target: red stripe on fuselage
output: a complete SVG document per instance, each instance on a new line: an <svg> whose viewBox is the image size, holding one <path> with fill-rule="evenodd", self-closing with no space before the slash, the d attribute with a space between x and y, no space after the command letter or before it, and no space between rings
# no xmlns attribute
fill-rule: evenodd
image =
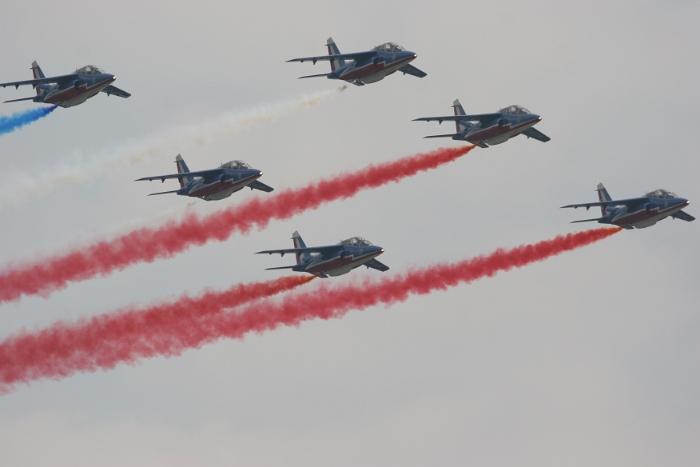
<svg viewBox="0 0 700 467"><path fill-rule="evenodd" d="M467 135L467 141L471 142L474 144L506 134L515 131L519 131L511 136L515 136L523 131L539 122L542 119L534 119L527 122L522 123L515 126L507 126L502 128L495 124L489 127L471 134Z"/></svg>
<svg viewBox="0 0 700 467"><path fill-rule="evenodd" d="M238 189L244 188L247 184L260 177L262 175L255 175L236 181L232 179L227 180L224 182L216 181L195 190L188 193L188 196L193 197L200 197L207 196L238 187Z"/></svg>
<svg viewBox="0 0 700 467"><path fill-rule="evenodd" d="M59 104L62 102L74 99L87 93L91 93L90 97L95 95L116 80L116 77L100 82L92 86L88 86L87 83L77 89L72 86L63 90L44 99L44 102L50 104Z"/></svg>
<svg viewBox="0 0 700 467"><path fill-rule="evenodd" d="M368 64L358 68L351 68L347 72L340 76L340 79L345 80L353 80L366 78L378 74L389 74L389 70L395 71L403 65L411 61L416 57L406 57L406 58L392 63L387 67L386 62L382 62L378 65L374 65L374 63L368 63Z"/></svg>

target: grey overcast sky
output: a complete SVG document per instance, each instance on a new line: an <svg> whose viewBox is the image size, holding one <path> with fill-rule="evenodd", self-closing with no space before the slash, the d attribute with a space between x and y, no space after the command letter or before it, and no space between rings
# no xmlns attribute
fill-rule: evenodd
<svg viewBox="0 0 700 467"><path fill-rule="evenodd" d="M28 176L99 163L124 145L136 144L230 112L252 111L338 86L325 79L296 80L299 75L326 72L327 64L283 63L291 58L325 53L325 40L332 35L342 52L354 52L392 40L419 54L414 64L429 74L424 80L396 74L376 84L350 89L312 107L195 144L187 142L138 165L94 175L86 181L0 207L0 265L58 252L181 213L185 207L207 214L257 195L246 190L216 204L174 196L145 197L165 185L132 182L138 177L172 172L174 156L180 152L194 171L239 158L264 171L263 181L277 188L294 187L325 176L456 143L421 138L450 128L411 119L448 113L455 97L473 114L519 103L544 117L538 128L553 139L545 144L521 137L488 149L478 149L453 164L270 225L265 230L192 249L174 257L77 284L45 298L27 298L0 307L0 336L192 292L283 275L263 269L289 260L251 254L262 249L291 246L290 234L298 229L309 244L327 244L358 234L384 247L390 274L418 265L460 259L595 226L568 222L592 214L558 207L595 199L595 184L603 181L613 197L630 198L663 187L691 200L688 212L700 216L698 125L700 61L700 3L691 1L587 2L352 1L190 1L3 1L0 7L0 82L31 78L30 63L36 59L47 75L63 74L90 63L118 75L115 85L132 93L130 100L101 95L78 107L61 110L0 140L3 185L13 186ZM154 358L104 372L84 373L58 381L37 381L0 398L0 465L134 466L259 465L691 466L700 464L700 224L666 220L651 228L621 233L592 246L469 285L410 299L399 305L354 311L338 321L314 321L237 341L222 340L174 358ZM31 89L0 88L1 100L26 97ZM331 280L342 283L381 273L363 269ZM37 104L1 104L2 116Z"/></svg>

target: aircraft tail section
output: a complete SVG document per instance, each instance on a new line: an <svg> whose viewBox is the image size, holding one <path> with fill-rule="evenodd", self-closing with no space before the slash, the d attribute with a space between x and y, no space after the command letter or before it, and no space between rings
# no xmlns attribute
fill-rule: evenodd
<svg viewBox="0 0 700 467"><path fill-rule="evenodd" d="M601 182L597 186L598 197L600 202L608 201L612 201L612 199L607 190ZM605 207L601 207L601 212L604 217L606 214Z"/></svg>
<svg viewBox="0 0 700 467"><path fill-rule="evenodd" d="M340 52L337 46L331 36L327 40L328 55L339 55ZM345 60L341 59L336 60L330 60L331 70L333 71L345 65Z"/></svg>
<svg viewBox="0 0 700 467"><path fill-rule="evenodd" d="M37 62L38 61L33 61L32 64L31 68L33 73L33 78L36 79L45 78L45 76L43 72ZM38 95L40 94L44 91L38 87L40 86L36 86L36 94Z"/></svg>
<svg viewBox="0 0 700 467"><path fill-rule="evenodd" d="M292 238L294 246L294 248L306 248L306 245L299 233L295 231ZM310 257L310 253L306 252L301 253L296 253L296 260L297 264L299 264Z"/></svg>
<svg viewBox="0 0 700 467"><path fill-rule="evenodd" d="M452 107L453 107L455 116L462 115L466 115L466 114L461 104L457 98L453 103ZM460 124L460 122L456 120L456 129L457 133L459 133L463 132L466 128L464 125Z"/></svg>
<svg viewBox="0 0 700 467"><path fill-rule="evenodd" d="M189 173L190 171L181 155L177 154L175 163L176 162L178 173ZM185 184L184 179L178 179L181 187L184 187ZM193 177L191 176L187 176L189 177L186 177L188 182L192 182L193 181Z"/></svg>

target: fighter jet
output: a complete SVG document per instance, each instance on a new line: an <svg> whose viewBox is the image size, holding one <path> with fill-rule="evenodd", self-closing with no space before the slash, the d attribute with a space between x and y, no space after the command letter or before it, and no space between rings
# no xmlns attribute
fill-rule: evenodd
<svg viewBox="0 0 700 467"><path fill-rule="evenodd" d="M225 163L214 169L191 172L187 166L181 155L177 155L175 162L177 166L178 174L163 175L139 178L135 181L144 181L161 180L177 178L180 184L181 188L177 190L153 193L148 196L173 193L184 196L195 197L208 201L220 200L229 197L233 193L246 187L272 193L273 188L257 180L263 174L261 170L254 169L244 162L235 160Z"/></svg>
<svg viewBox="0 0 700 467"><path fill-rule="evenodd" d="M591 206L600 206L602 215L600 218L573 221L573 223L596 221L600 223L614 225L628 229L649 227L668 216L690 222L696 218L680 210L691 203L686 199L680 198L674 193L663 189L657 190L647 193L642 197L613 201L601 182L597 187L599 202L577 204L562 206L562 208L572 208L584 207L588 210Z"/></svg>
<svg viewBox="0 0 700 467"><path fill-rule="evenodd" d="M31 68L33 72L34 79L14 82L0 83L0 87L13 86L17 88L22 85L32 85L36 90L36 96L5 101L12 102L30 100L34 102L57 105L65 108L75 106L83 103L100 92L104 92L108 95L115 95L126 99L132 95L110 84L116 80L116 76L108 73L98 67L90 65L81 68L70 74L52 77L46 77L35 60Z"/></svg>
<svg viewBox="0 0 700 467"><path fill-rule="evenodd" d="M371 50L363 52L345 54L341 54L332 38L327 39L328 56L322 56L295 58L287 62L299 62L310 61L314 63L325 60L330 61L331 73L303 76L299 78L324 77L331 79L340 79L359 86L376 82L397 71L412 75L421 78L425 77L426 73L408 64L418 56L413 52L408 51L396 43L388 42L375 47Z"/></svg>
<svg viewBox="0 0 700 467"><path fill-rule="evenodd" d="M371 243L362 237L353 237L342 241L335 245L315 247L307 247L298 232L294 231L292 239L295 248L290 249L257 251L257 254L269 254L278 253L282 256L287 253L294 253L296 257L296 265L270 268L266 270L289 269L298 272L306 272L322 278L343 275L362 265L384 272L390 268L374 258L383 253L384 249Z"/></svg>
<svg viewBox="0 0 700 467"><path fill-rule="evenodd" d="M438 138L449 137L454 140L470 142L484 148L502 143L522 133L526 136L546 143L550 138L532 127L543 119L538 115L532 113L527 109L521 106L513 105L506 107L495 113L468 115L467 116L459 100L453 101L454 115L449 116L417 118L413 121L430 121L437 120L440 124L444 121L454 121L456 125L456 133L427 136L424 138Z"/></svg>

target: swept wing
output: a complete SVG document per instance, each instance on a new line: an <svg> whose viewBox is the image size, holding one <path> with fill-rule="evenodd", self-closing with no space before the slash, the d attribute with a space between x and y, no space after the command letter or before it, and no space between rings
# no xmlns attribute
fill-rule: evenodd
<svg viewBox="0 0 700 467"><path fill-rule="evenodd" d="M271 192L275 189L257 180L254 180L254 181L248 184L247 186L252 189L255 189L266 192Z"/></svg>
<svg viewBox="0 0 700 467"><path fill-rule="evenodd" d="M544 142L550 141L551 138L550 138L539 131L533 127L531 127L526 130L522 132L522 134L527 136L527 137L535 139L539 141Z"/></svg>
<svg viewBox="0 0 700 467"><path fill-rule="evenodd" d="M131 94L116 87L112 85L109 85L101 90L101 92L103 92L109 95L113 95L124 98L127 98L131 96Z"/></svg>
<svg viewBox="0 0 700 467"><path fill-rule="evenodd" d="M407 64L397 70L402 72L405 74L409 74L417 77L420 78L427 76L427 73L426 73L419 69L409 64Z"/></svg>
<svg viewBox="0 0 700 467"><path fill-rule="evenodd" d="M367 267L370 268L376 269L383 272L389 270L390 268L376 259L371 259L371 260L364 263L362 264Z"/></svg>
<svg viewBox="0 0 700 467"><path fill-rule="evenodd" d="M181 173L164 175L145 177L135 180L138 181L146 181L159 180L163 181L166 179L181 179L189 177L201 177L206 178L223 173L223 169L218 168L216 169L204 170L200 171L190 172L185 172Z"/></svg>
<svg viewBox="0 0 700 467"><path fill-rule="evenodd" d="M591 207L598 206L602 207L613 206L621 206L634 207L649 201L649 197L639 197L641 198L636 198L620 200L616 200L595 202L579 204L575 204L563 206L560 208L573 208L584 207L587 209Z"/></svg>
<svg viewBox="0 0 700 467"><path fill-rule="evenodd" d="M12 82L4 83L0 83L0 87L15 86L16 88L22 85L31 85L35 87L36 85L50 83L58 83L60 84L72 81L78 78L78 74L70 74L68 75L63 75L54 77L40 78L35 79Z"/></svg>
<svg viewBox="0 0 700 467"><path fill-rule="evenodd" d="M672 214L671 213L671 217L675 218L689 222L695 221L695 217L692 216L681 210L679 210Z"/></svg>
<svg viewBox="0 0 700 467"><path fill-rule="evenodd" d="M341 250L345 247L339 244L337 245L333 245L316 247L294 248L289 249L269 250L260 251L255 254L280 254L283 256L288 253L323 253L330 253Z"/></svg>
<svg viewBox="0 0 700 467"><path fill-rule="evenodd" d="M491 121L501 116L501 113L488 113L486 114L464 115L455 115L432 117L424 117L415 119L412 121L438 121L440 124L444 121L478 121L484 123Z"/></svg>
<svg viewBox="0 0 700 467"><path fill-rule="evenodd" d="M289 62L298 62L311 61L315 64L316 61L346 60L361 61L374 55L376 55L376 51L367 51L365 52L352 53L344 54L326 55L320 56L297 58L286 61Z"/></svg>

